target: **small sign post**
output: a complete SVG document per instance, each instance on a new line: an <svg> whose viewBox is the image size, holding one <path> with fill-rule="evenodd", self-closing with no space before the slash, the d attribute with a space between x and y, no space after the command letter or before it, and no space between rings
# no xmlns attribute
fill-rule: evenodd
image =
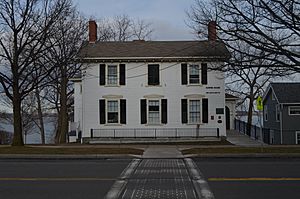
<svg viewBox="0 0 300 199"><path fill-rule="evenodd" d="M260 122L259 120L260 126L260 137L262 144L263 142L263 138L262 127L262 123L263 111L262 113L263 109L263 106L262 97L260 96L259 95L256 101L256 107L260 114L259 113L259 118Z"/></svg>
<svg viewBox="0 0 300 199"><path fill-rule="evenodd" d="M262 97L260 96L259 95L256 101L257 110L262 111L263 110L263 106Z"/></svg>

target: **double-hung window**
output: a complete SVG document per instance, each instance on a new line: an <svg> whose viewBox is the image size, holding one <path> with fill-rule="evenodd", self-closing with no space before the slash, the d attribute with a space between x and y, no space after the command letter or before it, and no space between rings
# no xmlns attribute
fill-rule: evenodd
<svg viewBox="0 0 300 199"><path fill-rule="evenodd" d="M111 98L113 99L100 99L99 102L99 106L100 124L126 124L126 99L115 99Z"/></svg>
<svg viewBox="0 0 300 199"><path fill-rule="evenodd" d="M189 84L200 84L200 70L199 65L189 65Z"/></svg>
<svg viewBox="0 0 300 199"><path fill-rule="evenodd" d="M196 64L192 64L182 63L181 66L181 84L184 85L207 85L208 83L208 67L207 63Z"/></svg>
<svg viewBox="0 0 300 199"><path fill-rule="evenodd" d="M119 104L118 100L108 100L107 103L107 123L119 123Z"/></svg>
<svg viewBox="0 0 300 199"><path fill-rule="evenodd" d="M117 85L118 83L118 69L117 65L108 65L107 68L107 85Z"/></svg>
<svg viewBox="0 0 300 199"><path fill-rule="evenodd" d="M209 112L208 105L208 100L207 98L204 98L200 99L181 99L181 111L182 123L185 124L201 124L208 123L208 118Z"/></svg>
<svg viewBox="0 0 300 199"><path fill-rule="evenodd" d="M99 80L99 84L102 86L118 86L125 85L126 83L126 73L125 64L100 64L99 75L100 79Z"/></svg>
<svg viewBox="0 0 300 199"><path fill-rule="evenodd" d="M148 123L151 124L160 124L160 101L158 100L149 100L148 103Z"/></svg>
<svg viewBox="0 0 300 199"><path fill-rule="evenodd" d="M141 115L140 113L141 119L141 124L159 125L160 124L167 124L168 119L167 118L168 113L167 108L167 99L156 99L150 98L152 99L141 99L140 102Z"/></svg>
<svg viewBox="0 0 300 199"><path fill-rule="evenodd" d="M200 123L200 100L189 100L189 123L193 124L197 124Z"/></svg>
<svg viewBox="0 0 300 199"><path fill-rule="evenodd" d="M300 106L290 106L289 109L289 115L300 115Z"/></svg>

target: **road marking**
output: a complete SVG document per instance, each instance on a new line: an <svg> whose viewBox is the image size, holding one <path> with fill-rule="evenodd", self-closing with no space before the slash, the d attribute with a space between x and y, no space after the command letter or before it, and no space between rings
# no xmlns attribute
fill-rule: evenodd
<svg viewBox="0 0 300 199"><path fill-rule="evenodd" d="M283 178L268 178L260 177L262 178L256 177L252 177L254 178L208 178L208 181L300 181L300 178L289 178L291 177L286 178L282 177Z"/></svg>
<svg viewBox="0 0 300 199"><path fill-rule="evenodd" d="M16 177L12 178L9 177L5 178L0 178L0 181L114 181L117 179L115 178L53 178L35 177L28 177L24 178Z"/></svg>
<svg viewBox="0 0 300 199"><path fill-rule="evenodd" d="M139 159L133 159L131 162L124 170L121 174L118 180L116 180L114 184L113 184L111 188L108 192L105 197L105 199L115 199L119 198L119 197L123 191L126 185L128 180L135 170L136 168L139 164L141 160Z"/></svg>
<svg viewBox="0 0 300 199"><path fill-rule="evenodd" d="M191 176L191 179L194 185L195 190L197 193L199 198L204 199L213 199L215 198L211 190L210 189L208 184L203 175L197 166L191 158L184 158L185 162Z"/></svg>

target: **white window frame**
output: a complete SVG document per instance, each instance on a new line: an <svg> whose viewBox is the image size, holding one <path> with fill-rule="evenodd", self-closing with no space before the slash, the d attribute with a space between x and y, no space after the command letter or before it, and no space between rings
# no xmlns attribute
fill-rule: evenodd
<svg viewBox="0 0 300 199"><path fill-rule="evenodd" d="M275 114L276 119L275 117L276 122L280 122L280 116L281 118L280 113L280 105L278 104L275 105L276 115ZM278 117L279 115L279 119Z"/></svg>
<svg viewBox="0 0 300 199"><path fill-rule="evenodd" d="M300 110L300 106L289 106L289 107L288 111L290 112L288 112L290 116L295 116L300 115L300 114L291 114L291 108L296 108Z"/></svg>
<svg viewBox="0 0 300 199"><path fill-rule="evenodd" d="M295 134L295 136L296 144L300 144L300 140L297 139L299 133L300 136L300 131L296 131Z"/></svg>
<svg viewBox="0 0 300 199"><path fill-rule="evenodd" d="M109 86L113 87L115 86L119 86L119 77L120 79L119 74L120 76L119 72L120 68L119 70L119 64L115 64L111 63L113 64L106 64L105 71L106 69L105 73L105 77L106 81L105 82L105 86ZM108 73L109 69L108 71L109 66L116 66L117 68L117 83L115 84L109 84L108 81Z"/></svg>
<svg viewBox="0 0 300 199"><path fill-rule="evenodd" d="M187 70L188 84L189 85L201 85L201 64L188 64ZM193 66L198 66L199 76L199 83L191 83L190 80L190 67Z"/></svg>
<svg viewBox="0 0 300 199"><path fill-rule="evenodd" d="M116 125L120 124L121 115L120 114L120 99L106 99L105 105L106 103L105 111L107 112L105 113L106 115L107 120L106 118L106 124L111 125ZM108 102L111 101L117 101L118 105L118 122L116 123L109 123L108 120L108 112L109 114L108 109Z"/></svg>
<svg viewBox="0 0 300 199"><path fill-rule="evenodd" d="M147 99L147 107L146 105L147 113L147 124L150 125L159 125L163 124L161 122L161 110L162 112L161 107L162 109L161 104L161 99L155 98L150 98L152 99ZM149 101L158 101L159 103L159 122L157 123L149 123L150 119L149 121Z"/></svg>
<svg viewBox="0 0 300 199"><path fill-rule="evenodd" d="M268 106L266 105L264 105L263 110L264 115L263 118L264 116L264 121L268 121Z"/></svg>
<svg viewBox="0 0 300 199"><path fill-rule="evenodd" d="M202 99L196 98L191 98L186 101L188 101L187 104L187 116L188 124L194 125L197 124L201 124L202 122L202 114L201 116L202 112ZM190 121L190 101L194 101L195 100L199 101L200 105L200 115L199 122L193 123Z"/></svg>

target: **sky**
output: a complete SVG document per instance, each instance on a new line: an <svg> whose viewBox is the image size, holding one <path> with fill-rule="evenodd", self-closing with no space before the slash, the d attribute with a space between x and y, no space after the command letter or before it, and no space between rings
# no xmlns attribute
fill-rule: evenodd
<svg viewBox="0 0 300 199"><path fill-rule="evenodd" d="M191 40L195 39L195 35L191 34L191 30L186 24L187 18L186 13L187 12L195 0L73 0L79 11L83 13L86 17L98 19L99 18L111 18L117 15L121 15L126 14L131 17L137 19L142 19L152 23L152 25L154 32L151 38L153 40Z"/></svg>

